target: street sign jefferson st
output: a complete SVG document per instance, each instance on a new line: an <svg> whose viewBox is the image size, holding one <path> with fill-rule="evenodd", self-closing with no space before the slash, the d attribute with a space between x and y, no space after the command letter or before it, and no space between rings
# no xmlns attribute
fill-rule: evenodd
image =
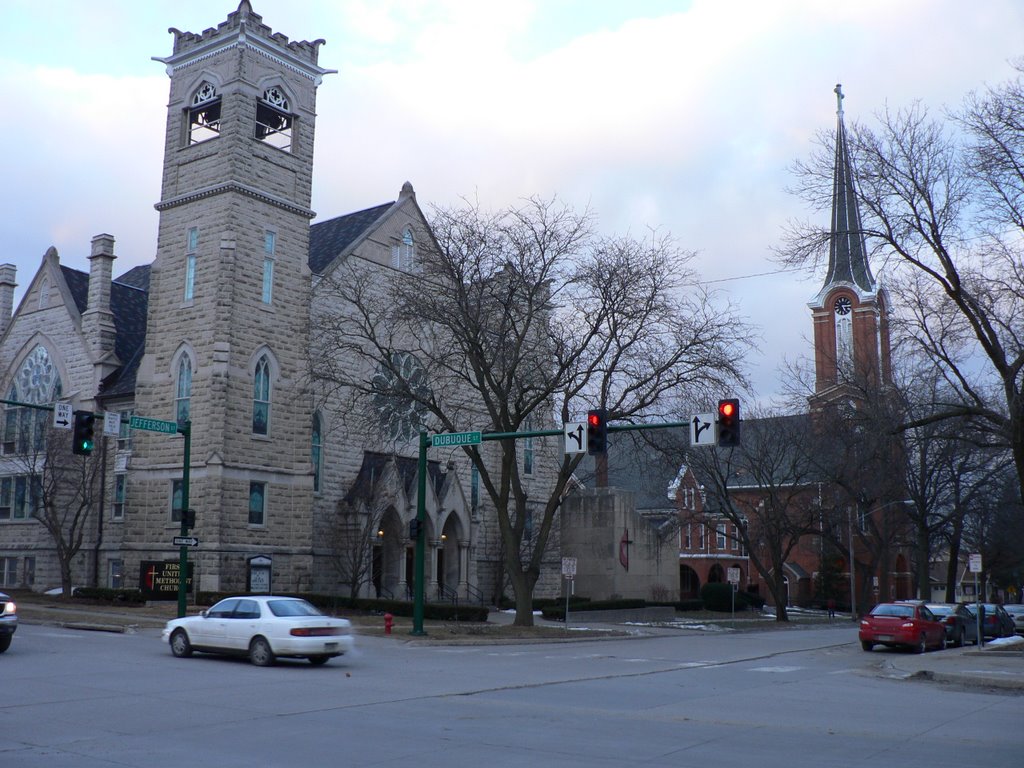
<svg viewBox="0 0 1024 768"><path fill-rule="evenodd" d="M159 420L137 416L132 416L129 425L131 429L139 429L170 434L176 434L178 430L178 426L177 422Z"/></svg>

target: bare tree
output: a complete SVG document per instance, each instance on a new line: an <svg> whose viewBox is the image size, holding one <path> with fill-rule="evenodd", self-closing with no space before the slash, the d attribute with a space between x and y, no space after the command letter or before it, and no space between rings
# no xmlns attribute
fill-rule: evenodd
<svg viewBox="0 0 1024 768"><path fill-rule="evenodd" d="M692 392L721 388L743 378L737 367L749 336L730 308L720 309L697 286L689 265L693 255L680 251L669 238L652 235L649 240L596 237L590 213L580 214L557 202L533 198L520 206L489 213L476 206L434 210L429 234L437 248L422 253L417 274L391 272L352 258L320 281L314 341L320 348L313 374L321 389L335 388L346 393L346 409L356 411L358 402L412 404L421 414L422 424L439 431L479 430L512 433L571 421L592 406L606 407L611 420L651 418L673 412L673 403ZM516 600L516 625L532 625L532 598L559 506L579 458L548 450L548 464L554 468L540 498L529 498L515 438L462 449L479 472L481 484L496 512L506 569Z"/></svg>
<svg viewBox="0 0 1024 768"><path fill-rule="evenodd" d="M955 395L923 419L930 421L968 416L983 424L993 442L1011 448L1020 490L1024 496L1024 255L1021 245L1024 221L1024 90L1020 79L967 97L961 110L942 121L933 120L921 104L879 114L877 129L858 124L846 133L858 184L858 197L866 239L899 275L896 281L904 305L912 307L906 319L913 339L941 369ZM796 165L797 192L822 209L831 203L833 154L826 136L823 150ZM795 224L779 257L787 265L816 264L828 255L829 231L806 224ZM985 369L978 374L976 363L980 357Z"/></svg>
<svg viewBox="0 0 1024 768"><path fill-rule="evenodd" d="M337 502L337 516L332 518L327 534L330 559L338 575L339 581L347 587L350 599L358 597L363 586L372 579L373 554L372 543L376 541L382 514L386 507L374 496L363 503L355 503L344 500Z"/></svg>
<svg viewBox="0 0 1024 768"><path fill-rule="evenodd" d="M788 622L785 565L805 535L818 532L820 513L817 501L820 475L802 447L812 438L812 425L807 415L762 415L744 421L741 446L733 448L704 448L691 450L688 456L690 465L705 493L704 517L727 519L740 543L749 554L750 562L767 585L776 607L776 621Z"/></svg>
<svg viewBox="0 0 1024 768"><path fill-rule="evenodd" d="M100 486L101 460L98 454L86 456L72 454L68 431L48 428L49 413L40 410L28 419L21 419L17 433L17 462L22 470L17 480L25 486L16 492L24 494L34 517L43 525L53 541L60 572L63 596L71 597L74 581L74 561L82 549L87 535L94 531L92 518L102 490Z"/></svg>

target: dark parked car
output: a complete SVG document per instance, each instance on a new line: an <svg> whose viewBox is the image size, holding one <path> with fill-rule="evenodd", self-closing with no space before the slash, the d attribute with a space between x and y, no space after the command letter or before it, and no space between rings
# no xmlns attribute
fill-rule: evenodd
<svg viewBox="0 0 1024 768"><path fill-rule="evenodd" d="M877 604L860 622L859 638L865 651L871 651L874 645L899 646L908 647L919 653L923 653L930 648L944 649L946 640L946 629L923 603L902 602Z"/></svg>
<svg viewBox="0 0 1024 768"><path fill-rule="evenodd" d="M960 647L967 643L977 644L977 625L974 615L962 605L941 603L927 603L926 606L945 627L947 643Z"/></svg>
<svg viewBox="0 0 1024 768"><path fill-rule="evenodd" d="M1013 620L1001 605L993 603L981 603L983 610L982 634L984 639L993 639L1013 636L1015 632L1015 625ZM971 620L977 624L976 603L972 602L963 602L958 605L965 607L971 613Z"/></svg>
<svg viewBox="0 0 1024 768"><path fill-rule="evenodd" d="M16 604L7 594L0 592L0 654L9 648L12 639L17 627L17 619Z"/></svg>

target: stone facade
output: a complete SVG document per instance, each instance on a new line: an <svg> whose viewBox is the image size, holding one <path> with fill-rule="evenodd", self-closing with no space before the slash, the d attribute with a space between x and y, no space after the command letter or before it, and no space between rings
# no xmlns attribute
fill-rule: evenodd
<svg viewBox="0 0 1024 768"><path fill-rule="evenodd" d="M678 599L679 551L676 526L663 529L637 513L632 493L611 487L575 492L564 501L561 519L561 542L563 556L576 558L575 593L595 599L628 598L655 601L673 601Z"/></svg>
<svg viewBox="0 0 1024 768"><path fill-rule="evenodd" d="M184 437L127 427L130 415L175 423L186 415L191 426L188 507L195 510L198 547L190 553L198 589L223 591L246 590L252 558L270 559L273 590L339 591L342 583L331 541L344 509L370 523L360 544L373 566L359 593L404 597L410 586L408 523L416 515L415 439L394 439L372 412L346 419L342 394L320 392L310 375L311 357L317 354L316 321L332 298L317 287L343 261L356 262L380 280L407 278L408 232L416 233L415 247L430 247L429 229L408 182L396 201L316 224L325 235L311 245L311 191L316 93L326 70L318 64L319 42L295 42L273 32L244 0L224 22L199 34L174 30L174 53L163 59L170 82L155 262L115 278L114 237L100 234L92 244L89 275L63 266L51 248L13 316L14 267L0 264L0 372L8 396L34 350L43 349L64 400L79 408L122 413L122 434L101 439L93 460L106 462L104 493L83 534L87 545L75 562L75 584L136 587L142 561L178 559L170 540L181 531ZM427 505L426 595L467 600L493 597L502 567L495 514L462 451L431 449ZM23 505L5 512L0 498L0 559L13 568L2 584L44 589L60 583L52 541ZM554 441L539 441L528 483L541 499L561 456ZM558 594L557 536L544 578L537 594ZM19 475L16 449L0 454L0 483Z"/></svg>

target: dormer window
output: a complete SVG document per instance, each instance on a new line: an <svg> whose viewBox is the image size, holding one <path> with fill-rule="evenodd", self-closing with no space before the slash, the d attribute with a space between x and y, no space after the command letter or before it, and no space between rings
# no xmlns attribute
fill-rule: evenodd
<svg viewBox="0 0 1024 768"><path fill-rule="evenodd" d="M263 98L257 102L255 133L255 138L277 148L287 152L291 152L293 120L288 100L284 93L275 86L264 91Z"/></svg>
<svg viewBox="0 0 1024 768"><path fill-rule="evenodd" d="M191 105L188 112L189 124L189 145L197 144L219 136L221 123L221 99L212 83L204 81L193 95Z"/></svg>

